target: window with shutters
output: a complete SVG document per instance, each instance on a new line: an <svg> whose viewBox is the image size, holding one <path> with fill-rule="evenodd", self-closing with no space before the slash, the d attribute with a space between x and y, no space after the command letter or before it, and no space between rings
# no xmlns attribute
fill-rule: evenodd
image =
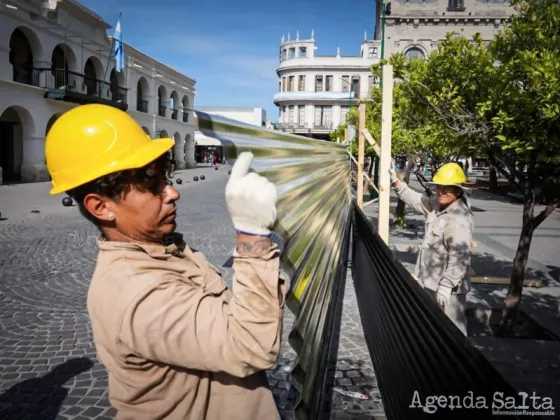
<svg viewBox="0 0 560 420"><path fill-rule="evenodd" d="M316 76L315 83L315 91L318 92L323 91L323 76Z"/></svg>
<svg viewBox="0 0 560 420"><path fill-rule="evenodd" d="M327 75L325 79L325 91L329 92L333 90L333 76L331 75Z"/></svg>
<svg viewBox="0 0 560 420"><path fill-rule="evenodd" d="M305 75L300 75L298 81L298 90L301 91L305 91Z"/></svg>
<svg viewBox="0 0 560 420"><path fill-rule="evenodd" d="M332 121L332 106L315 106L315 116L314 123L316 127L321 128L330 128Z"/></svg>
<svg viewBox="0 0 560 420"><path fill-rule="evenodd" d="M351 90L354 94L354 97L358 98L360 95L360 76L352 76L351 86Z"/></svg>
<svg viewBox="0 0 560 420"><path fill-rule="evenodd" d="M350 90L350 76L342 76L342 92L349 92Z"/></svg>
<svg viewBox="0 0 560 420"><path fill-rule="evenodd" d="M465 10L464 1L465 0L448 0L448 10L451 11L463 11Z"/></svg>
<svg viewBox="0 0 560 420"><path fill-rule="evenodd" d="M332 106L325 106L324 109L324 124L326 127L330 127L332 123Z"/></svg>
<svg viewBox="0 0 560 420"><path fill-rule="evenodd" d="M300 126L304 126L305 124L305 106L303 105L299 105L298 108L298 125Z"/></svg>
<svg viewBox="0 0 560 420"><path fill-rule="evenodd" d="M340 117L341 124L347 123L346 122L346 118L349 111L349 107L347 106L341 106L341 119Z"/></svg>
<svg viewBox="0 0 560 420"><path fill-rule="evenodd" d="M368 58L377 58L378 56L378 47L369 47L368 54Z"/></svg>
<svg viewBox="0 0 560 420"><path fill-rule="evenodd" d="M316 126L320 126L322 121L323 111L323 106L315 106L314 111L315 109L315 114L314 125Z"/></svg>
<svg viewBox="0 0 560 420"><path fill-rule="evenodd" d="M288 81L288 90L289 92L294 91L294 76L289 76Z"/></svg>
<svg viewBox="0 0 560 420"><path fill-rule="evenodd" d="M291 126L294 122L294 105L290 105L289 107L288 114L288 122Z"/></svg>

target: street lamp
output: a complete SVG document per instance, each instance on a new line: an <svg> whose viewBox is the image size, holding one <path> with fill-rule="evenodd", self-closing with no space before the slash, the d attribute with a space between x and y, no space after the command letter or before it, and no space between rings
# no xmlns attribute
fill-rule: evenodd
<svg viewBox="0 0 560 420"><path fill-rule="evenodd" d="M385 41L385 22L386 16L390 16L391 14L391 2L384 3L383 0L375 0L375 2L381 5L382 13L382 18L381 22L382 26L381 31L381 57L382 61L384 59Z"/></svg>
<svg viewBox="0 0 560 420"><path fill-rule="evenodd" d="M374 0L377 4L381 5L382 16L381 23L381 60L385 59L385 30L386 16L390 16L392 11L391 2L384 3L384 0ZM379 185L379 156L375 156L373 164L375 164L374 178L373 181L375 185ZM383 87L383 77L380 77L379 83L380 87Z"/></svg>

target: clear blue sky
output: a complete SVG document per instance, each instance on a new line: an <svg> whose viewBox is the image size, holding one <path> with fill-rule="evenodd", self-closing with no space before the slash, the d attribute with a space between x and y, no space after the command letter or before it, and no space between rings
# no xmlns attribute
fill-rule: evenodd
<svg viewBox="0 0 560 420"><path fill-rule="evenodd" d="M278 52L281 35L290 32L293 38L299 28L300 38L309 37L313 28L318 48L317 54L334 54L339 46L343 55L357 55L366 29L370 40L373 36L375 0L285 0L281 1L261 0L80 0L83 4L95 11L114 27L120 10L123 14L122 21L123 40L146 53L180 71L196 80L195 106L238 106L261 107L265 109L270 120L278 121L278 110L271 100L278 86L275 70L278 65Z"/></svg>

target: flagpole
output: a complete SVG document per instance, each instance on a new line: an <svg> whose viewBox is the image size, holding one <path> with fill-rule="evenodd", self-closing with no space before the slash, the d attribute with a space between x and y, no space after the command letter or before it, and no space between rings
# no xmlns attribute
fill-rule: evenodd
<svg viewBox="0 0 560 420"><path fill-rule="evenodd" d="M108 69L110 64L110 61L114 53L115 40L114 35L111 38L111 46L107 61L107 64L105 69L105 73L104 77L103 82L106 82L107 78ZM120 19L122 15L122 10L119 14L118 23L120 23Z"/></svg>
<svg viewBox="0 0 560 420"><path fill-rule="evenodd" d="M121 26L121 47L123 50L122 56L123 64L122 62L124 76L125 92L125 104L128 104L128 73L128 68L124 47L124 39L122 29L122 24ZM120 15L122 15L122 12L120 12Z"/></svg>

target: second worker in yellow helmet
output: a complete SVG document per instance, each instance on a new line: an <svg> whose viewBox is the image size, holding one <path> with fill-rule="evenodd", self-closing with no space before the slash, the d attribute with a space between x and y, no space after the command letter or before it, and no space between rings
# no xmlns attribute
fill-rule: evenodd
<svg viewBox="0 0 560 420"><path fill-rule="evenodd" d="M409 206L426 217L425 234L418 256L414 274L417 280L463 334L467 335L466 320L466 310L467 294L471 288L470 274L471 244L474 228L474 218L463 185L467 179L461 167L456 163L447 163L439 168L433 179L436 189L436 197L428 197L411 189L407 184L398 179L393 165L389 171L391 183L400 199Z"/></svg>

